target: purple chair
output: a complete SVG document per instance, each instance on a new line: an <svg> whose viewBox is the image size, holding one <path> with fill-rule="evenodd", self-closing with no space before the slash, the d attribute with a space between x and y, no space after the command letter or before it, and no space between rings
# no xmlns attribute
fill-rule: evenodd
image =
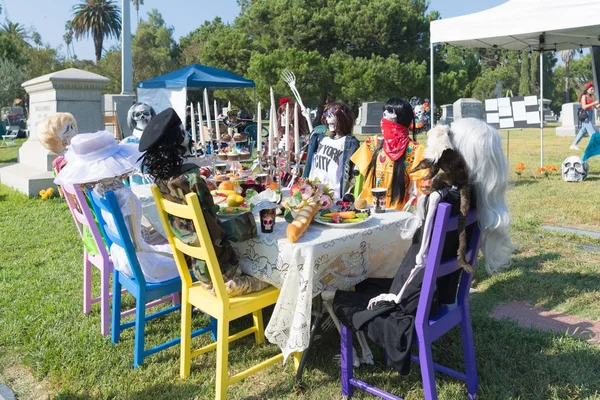
<svg viewBox="0 0 600 400"><path fill-rule="evenodd" d="M458 217L450 217L451 205L447 203L439 203L420 294L415 321L416 336L414 345L418 346L419 356L412 355L412 361L420 363L425 400L437 400L437 395L434 371L438 371L467 382L468 398L475 399L478 383L475 359L475 352L469 305L469 291L473 275L464 271L461 275L455 307L442 306L437 315L431 317L430 312L437 278L450 274L460 268L456 258L441 263L442 252L446 233L457 230ZM341 325L341 365L342 395L351 398L355 387L387 400L403 400L398 397L353 377L352 329ZM464 374L433 362L431 345L436 340L460 323L465 369ZM475 210L471 210L467 219L467 226L473 225L471 237L467 250L467 260L474 268L476 264L481 234Z"/></svg>
<svg viewBox="0 0 600 400"><path fill-rule="evenodd" d="M90 313L92 304L100 302L101 328L101 335L106 336L109 332L111 318L109 301L112 296L110 292L110 276L113 271L113 264L91 210L86 197L79 187L75 185L62 185L61 188L79 233L84 241L84 230L88 230L98 251L95 255L89 255L84 245L83 262L83 306L85 315ZM92 298L92 264L101 272L100 285L100 296ZM177 293L173 295L148 304L148 308L171 300L178 304L180 299ZM121 318L136 312L136 308L121 312Z"/></svg>

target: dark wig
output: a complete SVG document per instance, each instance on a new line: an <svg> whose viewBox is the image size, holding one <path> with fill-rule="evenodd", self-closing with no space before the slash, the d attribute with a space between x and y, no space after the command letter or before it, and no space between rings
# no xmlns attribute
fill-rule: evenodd
<svg viewBox="0 0 600 400"><path fill-rule="evenodd" d="M345 136L351 135L353 131L354 121L354 114L348 105L344 103L338 102L334 102L325 104L323 114L321 120L322 124L327 125L326 117L328 113L332 113L336 117L337 121L337 126L341 133ZM336 132L330 132L333 134Z"/></svg>
<svg viewBox="0 0 600 400"><path fill-rule="evenodd" d="M399 201L404 201L406 190L405 171L404 164L406 157L406 151L394 163L392 176L391 193L391 203L394 204ZM395 113L397 117L396 122L408 128L413 120L413 109L411 105L403 99L397 98L390 98L384 105L382 110ZM367 168L366 175L371 174L371 187L376 187L376 170L377 160L380 154L383 150L384 141L381 141L374 153L370 163Z"/></svg>
<svg viewBox="0 0 600 400"><path fill-rule="evenodd" d="M167 180L179 174L180 167L184 162L184 155L187 149L183 144L185 132L179 127L162 136L162 138L146 151L142 158L142 169L156 180Z"/></svg>

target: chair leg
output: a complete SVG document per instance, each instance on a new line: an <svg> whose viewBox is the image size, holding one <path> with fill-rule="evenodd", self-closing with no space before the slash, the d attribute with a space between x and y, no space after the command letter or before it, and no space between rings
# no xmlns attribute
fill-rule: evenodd
<svg viewBox="0 0 600 400"><path fill-rule="evenodd" d="M213 341L216 341L217 339L217 320L211 316L210 318L210 322L211 336Z"/></svg>
<svg viewBox="0 0 600 400"><path fill-rule="evenodd" d="M172 305L175 306L181 304L180 296L179 292L176 292L171 295L172 301Z"/></svg>
<svg viewBox="0 0 600 400"><path fill-rule="evenodd" d="M437 394L433 358L430 344L424 337L419 337L419 359L425 400L437 400Z"/></svg>
<svg viewBox="0 0 600 400"><path fill-rule="evenodd" d="M461 336L463 348L465 368L465 373L467 377L467 384L468 394L470 398L475 398L478 387L478 378L476 366L474 341L471 321L469 309L467 306L463 306L461 326Z"/></svg>
<svg viewBox="0 0 600 400"><path fill-rule="evenodd" d="M341 359L340 357L341 367L342 395L347 397L348 399L352 397L354 388L350 382L353 376L353 362L352 331L344 325L340 324L341 332Z"/></svg>
<svg viewBox="0 0 600 400"><path fill-rule="evenodd" d="M91 288L91 273L92 275L91 267L91 263L89 260L87 253L84 248L83 261L83 310L84 314L89 314L91 311L91 299L92 295Z"/></svg>
<svg viewBox="0 0 600 400"><path fill-rule="evenodd" d="M189 377L191 368L191 321L192 307L188 300L188 295L184 292L182 297L183 302L181 306L181 330L180 365L180 377L183 379Z"/></svg>
<svg viewBox="0 0 600 400"><path fill-rule="evenodd" d="M111 339L112 343L118 343L120 338L121 326L121 295L122 297L121 289L121 285L119 281L119 272L115 269L113 273L113 296L112 327L112 332Z"/></svg>
<svg viewBox="0 0 600 400"><path fill-rule="evenodd" d="M108 335L110 327L110 268L106 265L104 265L101 272L101 293L100 297L101 315L101 334L104 336Z"/></svg>
<svg viewBox="0 0 600 400"><path fill-rule="evenodd" d="M292 354L294 365L294 372L297 372L299 368L303 352L296 352Z"/></svg>
<svg viewBox="0 0 600 400"><path fill-rule="evenodd" d="M136 368L142 364L143 364L144 356L145 330L145 319L146 305L145 296L140 292L136 300L136 314L135 329L134 352L134 368Z"/></svg>
<svg viewBox="0 0 600 400"><path fill-rule="evenodd" d="M253 311L253 316L254 326L257 330L255 333L255 338L256 344L262 344L265 342L264 331L263 318L262 309L261 309L254 312Z"/></svg>
<svg viewBox="0 0 600 400"><path fill-rule="evenodd" d="M217 337L218 335L216 353L216 391L215 400L226 400L228 383L228 367L229 321L224 318L220 318L217 322Z"/></svg>

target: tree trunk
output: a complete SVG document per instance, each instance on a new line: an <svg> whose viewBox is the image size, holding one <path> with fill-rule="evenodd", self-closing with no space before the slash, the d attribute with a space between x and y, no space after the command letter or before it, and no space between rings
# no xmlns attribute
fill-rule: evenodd
<svg viewBox="0 0 600 400"><path fill-rule="evenodd" d="M103 42L103 38L101 34L95 34L94 37L95 54L96 58L96 64L98 64L101 59L102 53Z"/></svg>
<svg viewBox="0 0 600 400"><path fill-rule="evenodd" d="M565 103L569 103L570 102L569 83L569 61L566 61L565 64Z"/></svg>

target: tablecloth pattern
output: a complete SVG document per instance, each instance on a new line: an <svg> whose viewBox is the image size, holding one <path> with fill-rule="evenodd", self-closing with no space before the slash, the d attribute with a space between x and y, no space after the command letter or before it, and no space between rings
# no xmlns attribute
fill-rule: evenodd
<svg viewBox="0 0 600 400"><path fill-rule="evenodd" d="M393 277L410 243L409 239L401 239L414 231L419 219L407 212L389 210L382 214L373 214L370 220L357 226L334 228L313 222L299 241L292 243L286 238L286 222L278 218L273 233L259 233L258 237L242 243L234 244L243 272L268 282L281 289L281 293L265 332L269 341L279 346L286 358L290 353L304 351L309 345L312 298L326 290L348 289L369 277Z"/></svg>

